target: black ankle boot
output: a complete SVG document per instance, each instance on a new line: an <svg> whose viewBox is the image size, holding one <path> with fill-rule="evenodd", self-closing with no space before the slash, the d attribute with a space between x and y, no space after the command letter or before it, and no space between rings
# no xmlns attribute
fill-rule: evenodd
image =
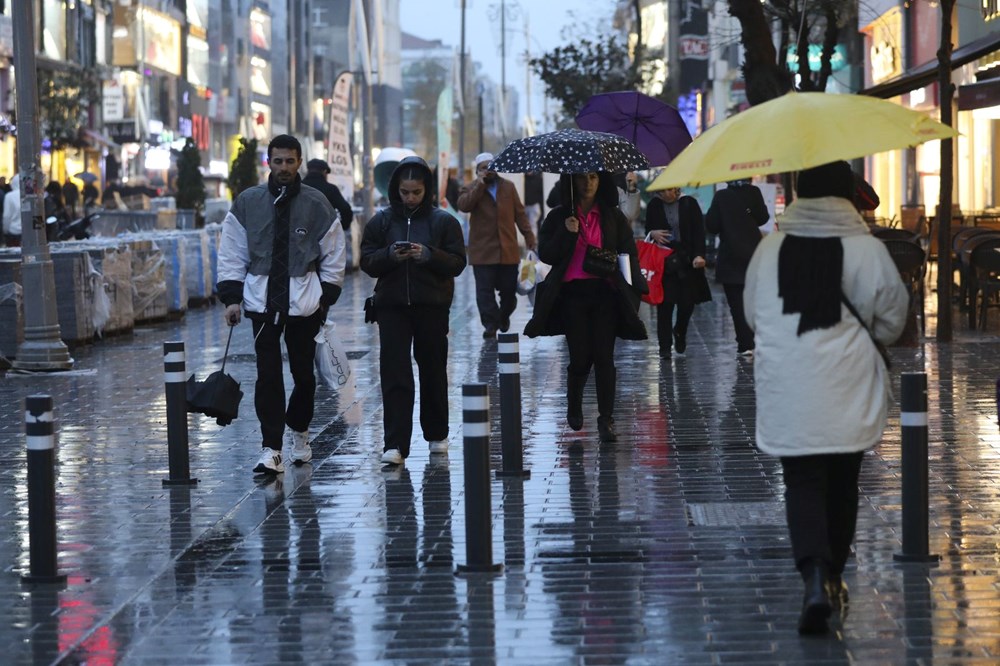
<svg viewBox="0 0 1000 666"><path fill-rule="evenodd" d="M608 443L617 442L617 435L614 428L614 419L611 417L603 417L599 416L597 420L599 434L599 438L602 443Z"/></svg>
<svg viewBox="0 0 1000 666"><path fill-rule="evenodd" d="M579 375L569 372L567 375L567 420L568 424L572 430L577 431L581 430L583 426L583 414L582 407L583 391L587 379L587 375Z"/></svg>
<svg viewBox="0 0 1000 666"><path fill-rule="evenodd" d="M674 343L674 347L678 354L684 354L686 351L686 332L680 332L676 327L673 331Z"/></svg>
<svg viewBox="0 0 1000 666"><path fill-rule="evenodd" d="M841 576L831 574L828 579L827 584L827 591L833 610L840 612L843 616L846 612L849 605L849 593L847 585L843 581Z"/></svg>
<svg viewBox="0 0 1000 666"><path fill-rule="evenodd" d="M832 608L828 592L829 578L828 569L826 563L820 560L813 559L806 563L802 570L805 586L803 605L798 625L799 634L807 635L824 634L828 631L827 621L831 614Z"/></svg>

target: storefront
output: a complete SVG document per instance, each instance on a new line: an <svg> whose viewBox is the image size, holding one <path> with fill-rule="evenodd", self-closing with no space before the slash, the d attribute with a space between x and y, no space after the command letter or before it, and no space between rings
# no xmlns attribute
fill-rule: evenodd
<svg viewBox="0 0 1000 666"><path fill-rule="evenodd" d="M953 205L964 213L981 211L997 207L1000 202L1000 169L995 162L1000 114L1000 79L994 79L1000 72L1000 32L995 32L953 49L952 55L952 81L957 90L953 123L960 135L955 141ZM896 59L878 51L880 43L899 44L903 43L888 26L895 25L888 12L865 29L869 51L868 87L861 93L881 98L939 117L939 73L935 9L916 2L911 8L909 43L911 58L920 64L907 70L891 67L892 76L885 76L883 66ZM935 215L940 195L940 141L922 144L913 149L876 155L867 159L870 180L883 201L876 214L887 217L898 216L903 205L921 206L930 215Z"/></svg>
<svg viewBox="0 0 1000 666"><path fill-rule="evenodd" d="M899 77L903 72L904 56L901 46L903 42L903 15L901 7L894 7L880 16L861 31L865 34L866 58L867 65L865 78L867 86L875 86ZM904 179L905 169L903 151L891 151L866 157L866 177L880 197L880 207L874 212L878 216L888 218L898 214L904 201ZM904 103L900 95L889 99L899 105Z"/></svg>

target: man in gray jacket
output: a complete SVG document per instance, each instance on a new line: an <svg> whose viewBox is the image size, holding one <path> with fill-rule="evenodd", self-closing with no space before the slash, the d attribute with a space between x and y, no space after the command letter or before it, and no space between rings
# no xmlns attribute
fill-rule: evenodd
<svg viewBox="0 0 1000 666"><path fill-rule="evenodd" d="M267 183L246 189L235 200L224 221L218 256L218 294L226 306L225 320L231 327L241 321L241 309L252 323L257 361L257 380L255 386L255 406L262 433L262 452L253 472L260 474L278 474L284 472L283 457L299 465L310 461L309 426L313 416L316 381L313 368L317 334L329 308L338 300L343 282L346 254L343 228L324 194L302 183L298 171L302 163L300 142L290 135L278 135L268 145L268 159L271 172ZM283 334L294 385L286 407L280 343Z"/></svg>

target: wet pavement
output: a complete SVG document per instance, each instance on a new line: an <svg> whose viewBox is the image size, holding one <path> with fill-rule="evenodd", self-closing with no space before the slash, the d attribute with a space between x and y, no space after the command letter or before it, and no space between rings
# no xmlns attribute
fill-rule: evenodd
<svg viewBox="0 0 1000 666"><path fill-rule="evenodd" d="M987 333L959 330L952 345L925 339L921 349L893 349L894 376L926 367L929 379L931 551L942 556L938 566L895 564L893 554L900 551L900 439L898 408L879 448L865 457L855 557L848 566L851 606L827 638L799 638L795 629L801 595L784 523L778 462L755 451L752 361L738 359L723 295L695 311L686 357L659 361L653 341L619 343L618 444L599 445L592 380L585 395L586 428L577 434L565 426L564 340L520 338L524 457L530 479L491 478L493 562L504 565L499 575L454 573L466 560L461 384L490 383L494 470L501 468L497 343L481 339L471 270L459 279L451 330L451 452L431 458L418 434L404 470L382 470L377 329L362 323L362 305L372 281L354 272L336 309L357 384L340 393L319 391L313 462L264 484L251 477L260 437L252 406L254 370L249 326L238 328L228 369L246 390L240 418L224 429L201 415L189 418L191 486L162 487L168 472L161 343L185 340L188 370L202 378L219 365L226 338L219 305L75 350L72 373L0 377L0 597L0 640L4 664L368 664L637 664L1000 663L1000 470L995 382L1000 372L1000 317L993 311ZM57 506L60 573L69 576L65 588L21 585L29 564L22 398L38 392L53 395L58 426ZM512 330L523 328L530 305L522 296Z"/></svg>

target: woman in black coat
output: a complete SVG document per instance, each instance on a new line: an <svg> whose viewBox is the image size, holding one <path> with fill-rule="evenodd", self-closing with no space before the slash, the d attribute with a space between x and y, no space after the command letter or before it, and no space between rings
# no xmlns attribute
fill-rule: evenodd
<svg viewBox="0 0 1000 666"><path fill-rule="evenodd" d="M719 236L720 242L715 271L716 279L724 288L736 334L738 355L747 357L752 356L754 348L754 333L746 321L743 308L743 291L747 267L754 252L762 237L759 228L767 222L770 216L760 190L748 180L730 181L727 188L717 192L706 215L705 223L708 231Z"/></svg>
<svg viewBox="0 0 1000 666"><path fill-rule="evenodd" d="M629 223L618 208L617 190L609 172L563 175L560 182L561 204L550 211L543 222L539 233L538 252L540 260L553 266L537 290L533 314L524 331L528 337L565 334L570 358L567 379L567 420L573 431L583 428L582 394L590 371L594 367L599 415L597 421L600 441L617 442L613 416L616 388L614 353L616 338L641 340L647 337L645 328L637 313L640 295L649 291L639 268L637 250ZM628 254L630 262L631 286L618 270L603 278L583 270L587 244L612 250L615 255Z"/></svg>
<svg viewBox="0 0 1000 666"><path fill-rule="evenodd" d="M686 349L686 336L688 325L696 304L711 301L711 292L705 274L705 229L700 206L694 198L680 195L680 188L671 188L656 193L647 206L645 230L653 242L670 247L675 251L666 261L663 274L664 300L657 307L657 331L660 357L669 359L672 343L678 355L683 356ZM673 323L673 313L676 305L677 319Z"/></svg>

